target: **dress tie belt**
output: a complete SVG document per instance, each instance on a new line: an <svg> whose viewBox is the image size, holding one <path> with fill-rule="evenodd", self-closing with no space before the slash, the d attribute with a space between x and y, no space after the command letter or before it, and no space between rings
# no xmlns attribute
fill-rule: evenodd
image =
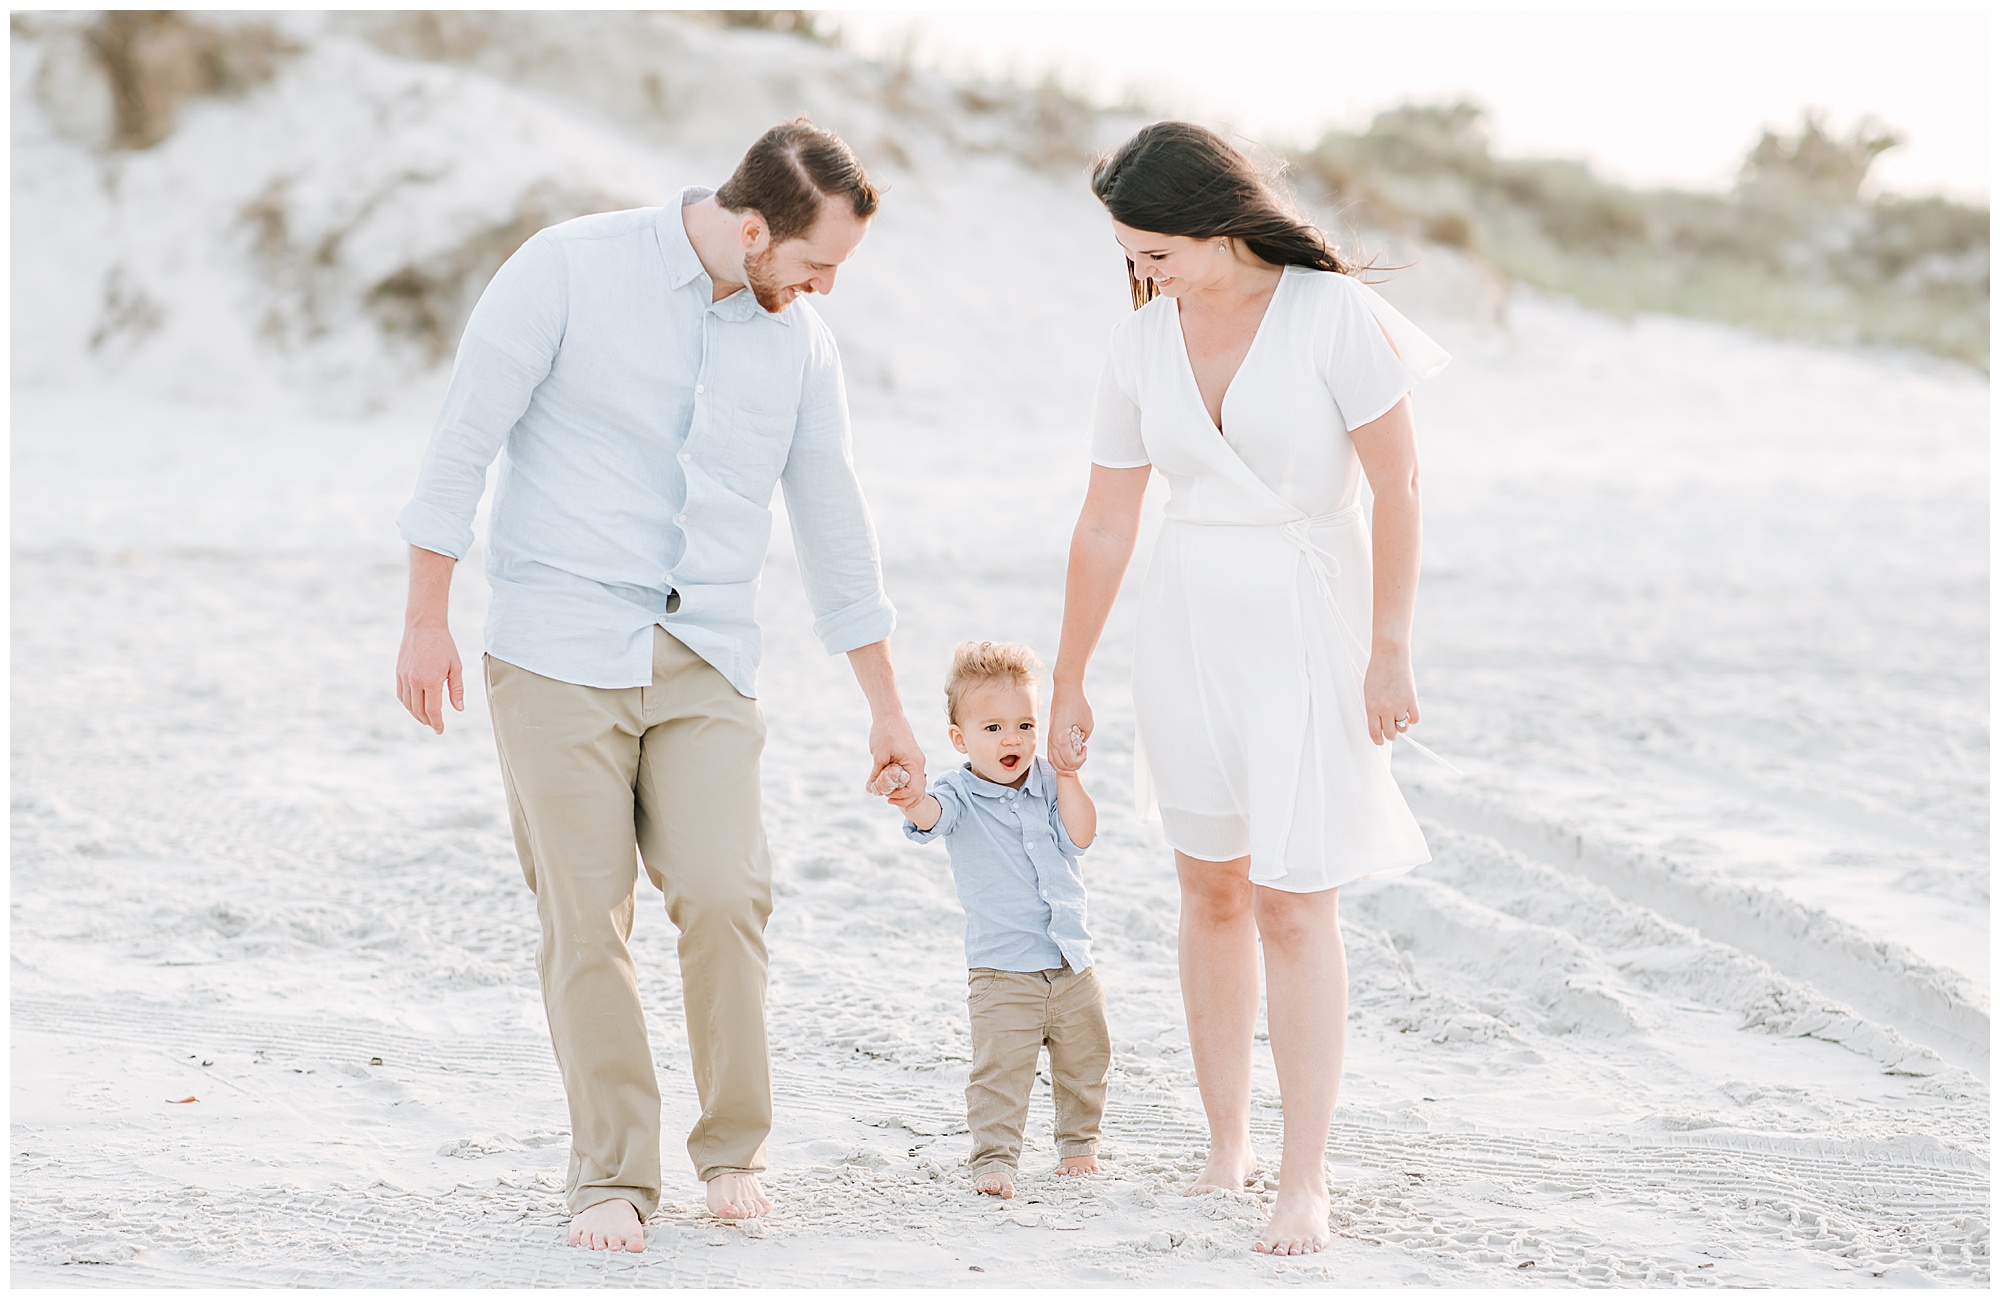
<svg viewBox="0 0 2000 1299"><path fill-rule="evenodd" d="M1316 527L1360 519L1361 511L1358 503L1334 513L1291 520L1279 526L1280 534L1302 553L1307 561L1322 597L1333 611L1342 633L1366 660L1368 653L1367 649L1354 634L1341 613L1332 586L1332 580L1340 571L1337 557L1322 548L1313 540L1312 530Z"/></svg>
<svg viewBox="0 0 2000 1299"><path fill-rule="evenodd" d="M1358 503L1344 509L1324 515L1302 517L1278 525L1279 534L1302 554L1312 572L1316 586L1341 633L1365 664L1371 656L1368 647L1356 636L1341 610L1333 588L1333 580L1340 572L1338 557L1321 547L1313 538L1314 528L1360 519L1362 512ZM1406 732L1391 732L1394 740L1407 742L1418 752L1452 773L1463 776L1464 772Z"/></svg>

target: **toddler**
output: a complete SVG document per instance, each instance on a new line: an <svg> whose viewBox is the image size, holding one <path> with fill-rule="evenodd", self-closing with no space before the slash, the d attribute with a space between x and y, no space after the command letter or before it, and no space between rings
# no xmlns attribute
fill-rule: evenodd
<svg viewBox="0 0 2000 1299"><path fill-rule="evenodd" d="M934 780L929 791L909 787L900 768L889 768L877 788L906 815L905 833L917 843L943 837L966 920L969 1010L973 1059L966 1093L975 1191L1010 1199L1040 1050L1048 1048L1060 1174L1094 1174L1111 1051L1100 989L1093 972L1078 856L1094 839L1096 811L1076 772L1059 772L1037 755L1038 662L1026 645L967 642L958 647L946 683L950 739L968 762Z"/></svg>

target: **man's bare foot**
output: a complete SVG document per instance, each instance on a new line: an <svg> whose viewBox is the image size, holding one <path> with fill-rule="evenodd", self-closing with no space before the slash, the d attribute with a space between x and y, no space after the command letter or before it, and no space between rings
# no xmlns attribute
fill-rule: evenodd
<svg viewBox="0 0 2000 1299"><path fill-rule="evenodd" d="M722 1172L706 1182L707 1205L711 1213L724 1220L739 1221L762 1217L771 1211L773 1205L763 1191L755 1174L748 1172Z"/></svg>
<svg viewBox="0 0 2000 1299"><path fill-rule="evenodd" d="M1303 1189L1295 1193L1287 1191L1281 1180L1278 1198L1265 1234L1252 1246L1257 1252L1274 1255L1299 1255L1320 1252L1329 1242L1328 1219L1330 1204L1325 1188Z"/></svg>
<svg viewBox="0 0 2000 1299"><path fill-rule="evenodd" d="M631 1201L623 1198L611 1198L591 1206L572 1217L570 1228L570 1244L596 1250L643 1252L645 1248L645 1237L636 1207Z"/></svg>
<svg viewBox="0 0 2000 1299"><path fill-rule="evenodd" d="M1256 1171L1255 1159L1247 1149L1236 1153L1212 1151L1204 1167L1193 1183L1183 1194L1187 1196L1199 1196L1222 1190L1242 1190Z"/></svg>
<svg viewBox="0 0 2000 1299"><path fill-rule="evenodd" d="M1061 1160L1057 1173L1061 1176L1093 1175L1101 1171L1095 1154L1065 1157Z"/></svg>
<svg viewBox="0 0 2000 1299"><path fill-rule="evenodd" d="M1004 1165L992 1164L979 1171L972 1186L976 1194L997 1196L1002 1199L1013 1199L1015 1188L1011 1170Z"/></svg>

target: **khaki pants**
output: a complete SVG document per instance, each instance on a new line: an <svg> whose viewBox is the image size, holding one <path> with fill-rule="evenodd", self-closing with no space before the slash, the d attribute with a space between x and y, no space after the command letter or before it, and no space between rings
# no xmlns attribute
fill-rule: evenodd
<svg viewBox="0 0 2000 1299"><path fill-rule="evenodd" d="M1031 972L973 968L967 977L973 1058L966 1095L973 1150L970 1162L974 1169L994 1163L1017 1167L1038 1057L1044 1045L1048 1048L1055 1114L1055 1138L1060 1158L1096 1154L1112 1053L1100 987L1091 968L1077 973L1066 968Z"/></svg>
<svg viewBox="0 0 2000 1299"><path fill-rule="evenodd" d="M573 1214L612 1197L632 1200L644 1220L657 1208L660 1191L660 1098L628 945L635 909L638 851L677 928L691 1062L701 1114L686 1143L702 1181L729 1170L762 1170L771 1121L771 1088L764 1014L767 960L762 931L771 908L770 859L761 821L759 763L766 730L757 703L738 694L718 671L663 630L656 629L652 685L604 690L557 681L487 657L489 701L519 857L543 928L538 965L552 1039L568 1098L573 1133L567 1197Z"/></svg>

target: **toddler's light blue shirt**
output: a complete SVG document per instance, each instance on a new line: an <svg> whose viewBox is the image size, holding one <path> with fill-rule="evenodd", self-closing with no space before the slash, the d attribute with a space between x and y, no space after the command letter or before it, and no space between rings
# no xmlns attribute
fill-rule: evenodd
<svg viewBox="0 0 2000 1299"><path fill-rule="evenodd" d="M942 807L939 819L928 832L905 820L905 835L920 844L944 836L956 887L966 916L965 944L968 967L1018 971L1054 969L1066 962L1078 972L1092 965L1084 885L1076 859L1082 854L1067 832L1057 809L1055 769L1038 756L1019 789L985 780L966 766L940 774L928 789Z"/></svg>
<svg viewBox="0 0 2000 1299"><path fill-rule="evenodd" d="M656 623L717 668L740 693L753 697L761 646L754 605L772 523L771 494L782 483L816 633L831 654L886 639L895 617L883 590L876 540L852 463L842 372L832 333L804 299L770 314L745 289L719 301L685 231L680 207L711 192L691 187L669 206L580 217L530 237L497 272L470 316L414 494L396 520L406 542L456 559L466 554L488 467L504 447L492 511L487 570L492 589L485 644L495 658L558 680L606 689L649 685Z"/></svg>

